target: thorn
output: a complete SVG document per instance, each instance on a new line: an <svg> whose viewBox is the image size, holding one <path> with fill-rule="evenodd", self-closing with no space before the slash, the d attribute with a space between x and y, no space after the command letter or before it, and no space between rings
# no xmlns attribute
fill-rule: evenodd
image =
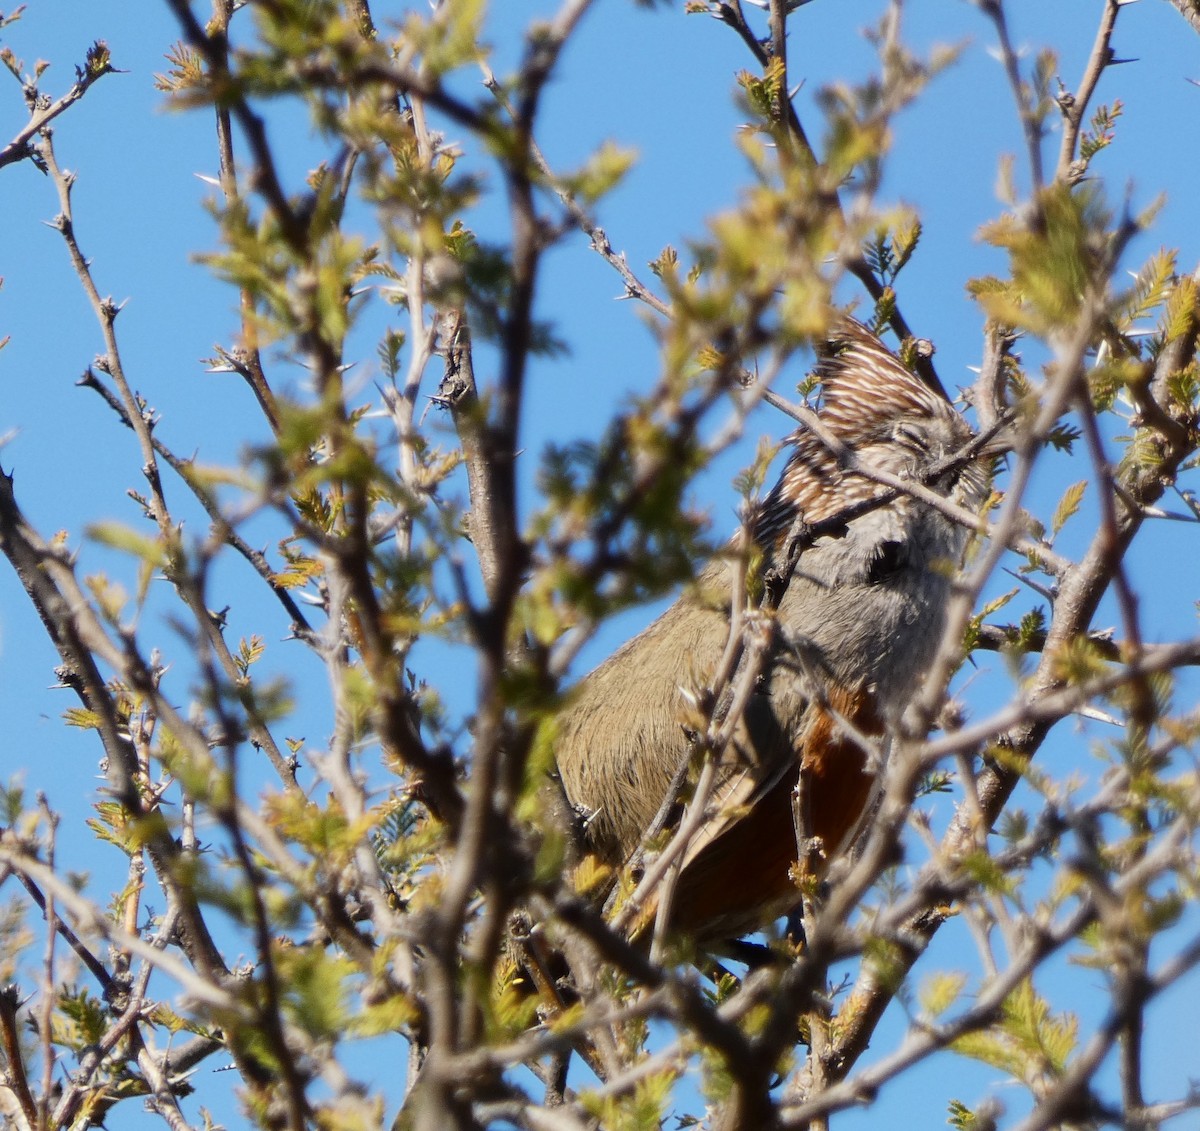
<svg viewBox="0 0 1200 1131"><path fill-rule="evenodd" d="M1193 492L1189 490L1181 490L1176 488L1177 493L1181 499L1188 507L1191 511L1196 519L1200 521L1200 503Z"/></svg>
<svg viewBox="0 0 1200 1131"><path fill-rule="evenodd" d="M1053 588L1045 586L1035 581L1031 578L1018 573L1006 567L1004 571L1052 603L1057 597L1057 591Z"/></svg>

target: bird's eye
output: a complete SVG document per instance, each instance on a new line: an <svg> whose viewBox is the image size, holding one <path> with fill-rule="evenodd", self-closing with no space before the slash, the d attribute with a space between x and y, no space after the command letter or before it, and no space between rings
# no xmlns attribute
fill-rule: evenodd
<svg viewBox="0 0 1200 1131"><path fill-rule="evenodd" d="M873 547L868 562L866 579L868 584L877 584L886 580L904 567L908 560L908 545L902 541L888 540L879 543Z"/></svg>
<svg viewBox="0 0 1200 1131"><path fill-rule="evenodd" d="M904 443L915 449L922 450L928 445L928 438L924 429L912 422L900 422L895 426L893 434L895 439Z"/></svg>

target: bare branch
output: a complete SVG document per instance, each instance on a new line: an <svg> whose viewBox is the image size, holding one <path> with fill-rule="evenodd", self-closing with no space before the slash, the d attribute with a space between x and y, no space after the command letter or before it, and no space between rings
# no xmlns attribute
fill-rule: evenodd
<svg viewBox="0 0 1200 1131"><path fill-rule="evenodd" d="M1061 94L1058 100L1064 119L1063 135L1055 175L1058 181L1074 177L1073 167L1076 161L1081 127L1093 95L1105 68L1110 64L1113 55L1111 41L1122 0L1105 0L1104 8L1098 28L1095 41L1077 91L1072 94Z"/></svg>
<svg viewBox="0 0 1200 1131"><path fill-rule="evenodd" d="M992 21L995 27L1002 61L1016 104L1026 144L1026 153L1029 163L1034 199L1044 187L1043 163L1041 148L1043 133L1041 123L1028 86L1021 75L1018 56L1009 36L1003 0L978 0L979 7Z"/></svg>
<svg viewBox="0 0 1200 1131"><path fill-rule="evenodd" d="M1200 6L1196 5L1196 0L1168 0L1189 23L1193 29L1200 33Z"/></svg>
<svg viewBox="0 0 1200 1131"><path fill-rule="evenodd" d="M99 40L89 51L85 67L77 69L78 80L66 94L52 101L43 96L33 83L28 84L25 89L26 100L31 112L29 120L0 152L0 168L35 155L35 149L31 144L53 120L61 115L84 96L92 85L107 74L115 73L107 46Z"/></svg>

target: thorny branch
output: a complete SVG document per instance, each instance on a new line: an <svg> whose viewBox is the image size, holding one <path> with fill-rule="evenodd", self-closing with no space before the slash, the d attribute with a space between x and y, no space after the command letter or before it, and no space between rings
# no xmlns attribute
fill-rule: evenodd
<svg viewBox="0 0 1200 1131"><path fill-rule="evenodd" d="M42 94L32 81L25 85L24 92L31 117L9 143L0 150L0 168L35 155L35 147L30 144L45 131L50 124L84 96L92 85L107 74L114 73L107 45L100 41L89 50L84 66L77 69L77 81L66 94L52 101Z"/></svg>
<svg viewBox="0 0 1200 1131"><path fill-rule="evenodd" d="M1004 753L1004 760L987 766L975 785L983 827L992 827L1053 724L1067 713L1054 700L1064 692L1059 656L1070 640L1086 636L1099 603L1113 580L1112 564L1122 557L1143 521L1140 509L1155 502L1194 447L1158 435L1162 461L1158 475L1124 484L1135 507L1123 507L1118 529L1101 528L1081 561L1059 577L1055 613L1038 667L1022 701L1010 708L1012 719L997 718L974 732L955 734L929 745L926 756L933 758L981 741ZM839 1038L826 1056L844 1072L862 1052L892 993L890 984L882 984L867 966L839 1012ZM906 939L899 971L907 972L924 951L946 917L923 908L912 916L900 933ZM961 857L975 842L976 820L962 807L940 845L939 857L948 861ZM1060 357L1060 386L1066 389L1079 387L1082 353L1070 360ZM1174 661L1189 662L1191 650L1185 646L1182 655L1161 655L1166 671L1175 666ZM846 896L856 886L843 879L834 896ZM1184 335L1195 346L1197 328L1194 316L1191 331ZM1090 339L1091 329L1085 329L1076 340L1082 342ZM868 839L868 853L876 837L874 833ZM1118 679L1112 686L1124 686L1126 680ZM836 912L832 902L826 912Z"/></svg>
<svg viewBox="0 0 1200 1131"><path fill-rule="evenodd" d="M788 0L769 0L769 38L760 40L749 25L739 0L721 1L713 5L713 15L736 31L764 70L774 62L782 68L782 84L780 92L781 127L786 144L781 147L781 166L788 168L793 147L797 158L805 168L818 175L816 182L822 205L838 216L845 228L846 215L839 187L829 187L821 176L821 158L809 139L795 105L793 93L787 86L787 21L792 12ZM860 283L877 305L886 301L888 323L902 343L915 337L892 290L875 273L859 250L846 255L846 268ZM944 396L945 390L930 356L917 352L913 358L914 368L925 384ZM893 35L898 25L899 6L894 6L887 17Z"/></svg>
<svg viewBox="0 0 1200 1131"><path fill-rule="evenodd" d="M1105 0L1104 10L1097 31L1096 38L1077 91L1073 93L1060 95L1058 100L1064 120L1063 134L1055 176L1059 180L1072 176L1072 167L1077 155L1081 128L1093 95L1104 71L1113 61L1111 42L1122 0Z"/></svg>
<svg viewBox="0 0 1200 1131"><path fill-rule="evenodd" d="M979 0L979 6L993 22L1002 63L1016 104L1026 146L1026 157L1029 163L1034 199L1044 187L1042 148L1043 125L1030 87L1021 76L1018 53L1010 38L1003 0Z"/></svg>
<svg viewBox="0 0 1200 1131"><path fill-rule="evenodd" d="M841 469L879 483L877 497L821 527L796 524L787 569L751 601L745 561L735 561L728 642L707 687L706 723L643 845L657 850L610 920L527 834L529 762L561 678L593 624L546 645L521 618L530 583L570 563L574 583L597 591L631 584L621 541L643 499L678 463L714 452L734 437L796 349L763 333L773 294L754 299L683 399L674 367L645 400L657 408L617 423L653 423L659 443L620 481L621 444L602 455L594 479L622 483L587 531L531 535L518 510L517 470L543 254L565 229L542 215L547 187L662 328L687 316L646 287L546 162L535 139L541 103L589 0L567 0L530 41L510 98L484 69L503 116L458 96L418 51L387 49L365 0L352 0L344 50L308 53L279 79L359 112L384 111L403 142L388 157L428 175L450 157L428 119L438 114L499 153L513 236L498 324L493 382L476 383L469 300L438 285L441 248L424 230L443 223L415 192L398 210L419 238L403 249L408 370L383 394L399 455L391 480L319 479L332 520L323 526L283 487L269 500L316 549L322 622L317 628L236 527L263 504L233 514L155 434L155 420L125 374L114 330L117 306L100 296L73 230L70 189L45 127L110 67L106 54L59 102L39 105L0 163L35 154L60 192L58 227L103 331L105 354L84 379L136 435L166 570L197 629L196 670L209 703L200 722L180 709L131 629L96 611L65 548L42 539L23 518L9 477L0 477L0 542L61 656L61 676L90 714L107 756L107 787L139 832L120 915L107 916L62 877L48 836L0 835L0 876L16 875L48 917L37 1014L44 1078L30 1077L17 1042L17 1003L0 994L0 1045L7 1061L5 1116L30 1126L79 1120L111 1057L138 1066L151 1106L173 1129L187 1126L179 1100L186 1069L227 1042L269 1125L299 1129L317 1119L308 1087L316 1081L349 1104L358 1086L292 1012L292 972L334 953L357 977L355 1009L407 1038L413 1051L404 1114L416 1128L473 1127L491 1118L534 1128L591 1126L600 1109L688 1072L698 1049L735 1082L718 1126L820 1127L934 1051L992 1026L1046 958L1097 927L1116 951L1110 1016L1064 1071L1039 1084L1031 1131L1097 1107L1094 1068L1121 1043L1122 1117L1145 1122L1196 1106L1196 1096L1157 1105L1146 1102L1139 1035L1146 1005L1200 963L1200 943L1187 944L1155 968L1130 934L1125 909L1164 876L1192 871L1189 813L1156 830L1137 764L1120 764L1086 804L1047 788L1043 812L1027 833L992 851L989 832L1054 724L1097 700L1128 697L1129 744L1155 769L1187 738L1156 725L1155 678L1200 661L1200 642L1146 643L1124 554L1197 448L1196 422L1177 391L1196 362L1196 310L1129 387L1136 444L1154 458L1110 467L1101 417L1089 395L1089 358L1108 315L1107 284L1132 229L1117 233L1070 326L1055 333L1052 373L1021 405L1012 405L1012 335L989 324L974 404L988 444L1004 431L1014 453L1004 500L993 520L963 512L917 479L888 475L843 451ZM668 924L677 867L708 814L714 767L761 676L770 650L773 603L805 545L904 492L990 539L956 587L945 638L925 687L889 738L892 757L869 834L831 873L829 889L806 894L805 947L735 980L713 959L717 996L676 955ZM421 507L443 503L424 478L419 402L427 365L440 355L446 366L435 402L449 408L465 465L483 597L452 552L447 569L459 598L452 623L476 649L478 692L464 766L431 740L407 667L417 616L384 600L382 541L390 534L402 568L413 562ZM203 600L207 567L225 545L245 558L325 664L335 721L324 752L308 758L320 785L304 795L253 702L223 694L244 676ZM216 117L221 192L230 210L255 194L300 263L319 258L302 200L288 195L264 109L238 72L247 58L232 36L233 0L215 0L207 27L179 0L167 0L204 65ZM971 916L986 971L971 1002L946 1018L914 1017L901 1047L854 1071L896 989L957 907ZM199 865L195 796L184 787L178 824L162 813L171 781L150 781L167 737L184 750L171 765L229 786L205 807L245 888L236 901L255 970L241 979L225 964L191 877ZM1080 421L1097 499L1097 531L1078 562L1029 531L1029 483L1055 428L1070 412ZM552 1024L514 1027L493 990L510 910L528 905L540 940L561 949L574 975ZM976 723L957 720L932 739L969 624L984 647L1041 652L1013 701ZM104 1033L50 1107L58 939L64 940L110 1000ZM781 166L820 167L789 90L787 21L799 4L767 0L767 37L756 36L738 0L708 6L781 81L772 118ZM303 326L294 343L330 413L320 458L333 465L362 453L343 381L343 338L324 329L317 304L298 292ZM1051 578L1049 627L972 625L985 587L1011 549ZM1052 914L1036 915L979 882L975 865L1016 876L1068 843L1077 891ZM230 1030L165 1053L152 1046L151 976L169 981ZM1108 0L1079 90L1061 101L1065 132L1054 179L1072 184L1085 112L1111 56L1118 0ZM248 382L277 437L283 417L257 347L268 307L242 286L239 343L220 355ZM1040 124L997 0L980 2L994 21L1026 136L1035 194L1043 185ZM964 798L940 842L915 809L923 777L949 762L962 771ZM238 796L242 726L283 780L282 819ZM159 474L162 463L174 469L209 516L209 539L188 559ZM376 829L415 797L442 818L398 835L418 862L408 875L393 871ZM914 824L929 853L910 884L866 917L860 914ZM355 758L364 743L364 685L384 756L401 768L396 793L380 799ZM137 927L142 844L169 904L152 931ZM1095 828L1120 816L1143 837L1120 871L1111 870ZM746 359L769 352L765 379L736 398L729 426L709 439L707 414L743 382ZM307 939L276 938L275 900L312 916ZM773 1077L794 1046L800 1018L810 1052L779 1095ZM1120 641L1093 628L1101 600L1112 592L1121 618ZM860 974L844 996L829 993L831 964L854 958ZM601 1079L585 1098L566 1066L580 1050ZM885 289L860 256L841 258L877 302ZM338 159L343 203L364 154L350 145ZM637 1035L649 1019L675 1027L662 1046L644 1051ZM510 1069L532 1063L547 1095L539 1105ZM658 901L649 951L625 934ZM1195 789L1186 772L1155 779L1169 798ZM384 523L373 509L380 483L400 496ZM233 127L242 131L249 170L239 184ZM1072 675L1067 662L1086 643L1092 670ZM306 852L307 821L320 825L321 853ZM446 4L430 16L439 35L454 14ZM846 729L878 761L882 745ZM939 388L927 357L916 355L926 383ZM142 704L133 718L114 686ZM111 968L88 941L110 943ZM820 436L820 419L789 409ZM911 337L894 305L892 327Z"/></svg>
<svg viewBox="0 0 1200 1131"><path fill-rule="evenodd" d="M241 334L239 344L233 351L222 351L221 361L240 374L251 388L273 433L278 435L280 423L276 399L265 372L259 347L256 316L257 304L249 288L244 286L240 291ZM219 101L214 107L221 194L227 208L233 208L243 199L234 149L234 134L230 108ZM209 25L212 48L222 73L229 70L229 29L236 0L213 0L213 14Z"/></svg>

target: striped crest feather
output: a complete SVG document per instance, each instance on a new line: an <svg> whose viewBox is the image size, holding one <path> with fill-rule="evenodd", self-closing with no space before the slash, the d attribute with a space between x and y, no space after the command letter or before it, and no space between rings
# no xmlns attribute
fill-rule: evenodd
<svg viewBox="0 0 1200 1131"><path fill-rule="evenodd" d="M951 440L953 450L966 444L973 435L968 424L944 397L923 385L875 335L857 321L846 318L831 333L829 351L819 360L815 371L823 386L817 418L833 444L805 426L792 435L793 452L781 477L764 506L756 537L765 545L783 535L798 512L809 523L820 522L879 494L883 489L871 480L844 471L835 445L840 444L856 452L869 448L869 461L894 473L949 452L934 450ZM900 423L915 427L901 431Z"/></svg>
<svg viewBox="0 0 1200 1131"><path fill-rule="evenodd" d="M830 341L830 350L818 363L816 372L822 383L820 419L831 432L850 447L857 447L890 435L898 418L961 418L944 398L926 386L867 328L853 319L844 319L835 329Z"/></svg>

